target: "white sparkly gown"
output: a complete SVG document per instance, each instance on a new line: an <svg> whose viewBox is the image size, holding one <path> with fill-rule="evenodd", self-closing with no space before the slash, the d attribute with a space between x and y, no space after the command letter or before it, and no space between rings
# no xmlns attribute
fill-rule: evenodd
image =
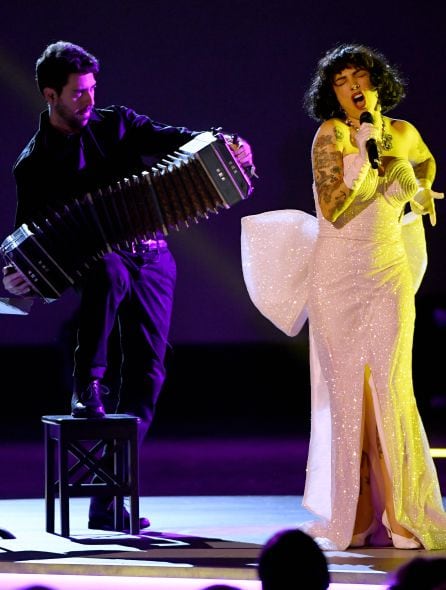
<svg viewBox="0 0 446 590"><path fill-rule="evenodd" d="M301 525L327 549L344 549L349 546L354 528L359 492L364 393L366 387L371 393L379 438L392 483L395 512L398 522L416 536L426 549L446 548L446 520L436 472L414 397L412 382L412 346L415 314L414 295L425 271L426 253L422 217L411 214L402 217L404 205L415 195L417 184L411 166L405 159L395 159L387 169L385 178L377 180L370 172L353 203L335 223L325 220L320 212L316 194L317 219L300 211L286 210L245 217L242 221L242 264L246 286L253 302L264 315L289 336L297 334L308 315L310 327L310 357L312 400L311 435L303 505L318 516L318 520ZM384 492L379 477L373 484L373 502L378 519L384 510ZM383 540L382 527L374 535L378 544ZM349 165L351 155L344 158L344 167Z"/></svg>

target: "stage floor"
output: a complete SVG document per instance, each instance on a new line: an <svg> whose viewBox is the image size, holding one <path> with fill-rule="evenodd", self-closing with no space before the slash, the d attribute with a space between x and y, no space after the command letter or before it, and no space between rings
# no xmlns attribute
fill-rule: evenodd
<svg viewBox="0 0 446 590"><path fill-rule="evenodd" d="M23 440L22 433L16 433L20 440L4 440L0 447L0 527L12 531L16 539L0 539L0 590L21 590L37 584L56 590L202 590L218 580L242 590L261 590L256 573L257 558L264 542L278 530L295 526L311 517L301 506L309 436L299 433L287 436L199 437L151 438L143 446L140 457L141 487L140 513L151 518L152 526L138 536L88 530L87 525L88 499L74 497L70 502L71 537L67 539L45 532L43 439ZM403 551L384 547L326 553L332 579L331 590L385 588L389 573L417 555L446 557L446 552ZM445 459L437 461L442 491L445 492ZM305 566L296 555L296 571L305 574Z"/></svg>
<svg viewBox="0 0 446 590"><path fill-rule="evenodd" d="M260 590L256 572L257 558L262 545L273 533L308 519L310 515L301 506L301 496L170 496L141 498L141 514L150 516L153 525L138 536L89 530L86 526L88 499L75 498L70 501L71 535L69 539L45 532L44 499L12 499L0 501L1 526L14 534L16 539L0 539L0 585L3 590L18 590L32 584L43 583L52 589L87 588L93 589L136 588L152 589L169 589L200 590L219 580L245 590ZM396 550L388 547L332 552L326 552L334 588L354 585L386 587L389 573L416 555L433 556L432 552ZM305 563L300 564L296 555L296 566L304 573ZM435 552L435 556L446 557L445 552Z"/></svg>

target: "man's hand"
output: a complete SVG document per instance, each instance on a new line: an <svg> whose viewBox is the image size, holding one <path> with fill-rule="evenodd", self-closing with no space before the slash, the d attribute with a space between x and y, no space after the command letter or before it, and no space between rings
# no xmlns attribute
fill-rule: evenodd
<svg viewBox="0 0 446 590"><path fill-rule="evenodd" d="M253 156L251 146L246 140L234 135L226 138L229 140L229 146L234 155L238 162L247 172L250 177L257 177L255 171L255 167L253 163Z"/></svg>
<svg viewBox="0 0 446 590"><path fill-rule="evenodd" d="M8 265L3 268L3 285L6 290L12 294L18 296L22 296L29 295L33 290L31 284L26 280L22 274L15 270L14 266Z"/></svg>
<svg viewBox="0 0 446 590"><path fill-rule="evenodd" d="M414 213L423 215L428 214L430 219L431 225L434 226L436 225L436 220L435 199L444 199L444 193L435 192L430 189L426 188L420 188L411 202L411 208Z"/></svg>

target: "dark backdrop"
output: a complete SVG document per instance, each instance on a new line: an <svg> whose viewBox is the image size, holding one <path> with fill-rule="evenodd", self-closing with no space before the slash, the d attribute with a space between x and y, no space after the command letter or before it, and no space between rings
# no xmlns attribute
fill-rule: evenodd
<svg viewBox="0 0 446 590"><path fill-rule="evenodd" d="M11 233L15 206L15 193L11 170L14 160L37 126L38 114L44 107L33 81L35 60L47 43L63 39L78 43L99 57L102 65L97 92L97 105L126 104L161 121L202 129L217 125L246 137L253 147L259 178L252 198L171 237L171 245L178 263L178 284L171 336L174 346L206 351L213 372L229 374L239 365L247 367L252 378L262 370L277 371L277 364L244 363L241 351L260 343L287 349L300 346L306 332L292 342L264 319L251 304L243 283L240 261L240 217L272 209L297 208L312 212L310 149L316 125L302 109L302 98L319 56L337 42L362 42L376 47L401 69L408 82L408 96L393 113L395 117L406 118L416 125L438 160L436 190L443 191L446 175L444 152L445 41L443 17L429 4L407 0L375 5L366 10L361 3L322 0L316 2L293 0L260 1L164 0L91 0L87 3L45 0L37 3L17 0L2 4L0 28L1 197L0 236ZM69 291L60 300L49 305L37 304L30 317L0 316L0 345L9 351L2 365L17 375L6 363L17 362L16 345L34 355L37 347L64 348L77 300ZM423 325L418 337L418 364L426 363L432 352L431 341L441 335L445 289L443 258L445 239L445 204L439 203L437 228L427 227L430 261L426 277L418 295ZM218 356L225 345L236 347L232 360ZM201 355L189 368L207 376ZM431 364L430 377L439 382L439 370Z"/></svg>

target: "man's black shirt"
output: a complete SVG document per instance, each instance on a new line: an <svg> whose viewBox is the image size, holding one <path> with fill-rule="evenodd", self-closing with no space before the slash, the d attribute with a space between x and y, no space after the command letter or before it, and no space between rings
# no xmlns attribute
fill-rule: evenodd
<svg viewBox="0 0 446 590"><path fill-rule="evenodd" d="M103 109L94 109L88 124L78 133L67 135L60 132L50 124L47 110L41 114L39 129L19 156L13 170L17 188L17 206L15 228L29 220L49 205L55 207L59 204L75 198L150 168L153 162L174 151L198 133L183 127L176 127L157 122L126 107L114 105Z"/></svg>

